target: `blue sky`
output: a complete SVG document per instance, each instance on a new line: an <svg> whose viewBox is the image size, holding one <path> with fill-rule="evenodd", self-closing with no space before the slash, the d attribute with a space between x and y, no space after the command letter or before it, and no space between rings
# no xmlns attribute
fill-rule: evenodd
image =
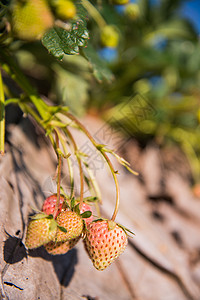
<svg viewBox="0 0 200 300"><path fill-rule="evenodd" d="M198 33L199 35L200 33L200 0L185 0L187 1L183 1L182 7L180 11L183 16L187 18L192 22ZM163 0L151 0L149 1L153 4L158 4L158 3Z"/></svg>
<svg viewBox="0 0 200 300"><path fill-rule="evenodd" d="M197 30L198 34L200 34L200 0L189 0L191 1L186 1L183 3L181 11L182 15L190 19L194 25Z"/></svg>

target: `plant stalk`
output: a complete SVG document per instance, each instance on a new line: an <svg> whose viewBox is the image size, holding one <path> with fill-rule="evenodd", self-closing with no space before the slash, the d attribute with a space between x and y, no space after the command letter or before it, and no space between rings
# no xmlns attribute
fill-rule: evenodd
<svg viewBox="0 0 200 300"><path fill-rule="evenodd" d="M54 212L53 215L54 219L56 218L58 211L60 203L60 190L61 176L62 160L61 154L57 152L58 161L57 178L57 199ZM60 148L59 147L59 140L57 132L57 129L54 129L55 135L56 145L56 149Z"/></svg>
<svg viewBox="0 0 200 300"><path fill-rule="evenodd" d="M79 167L80 179L80 202L79 207L81 211L81 209L83 204L84 184L84 180L83 169L80 157L78 148L76 143L70 131L66 128L65 129L66 133L72 142L74 149L75 154L78 162Z"/></svg>
<svg viewBox="0 0 200 300"><path fill-rule="evenodd" d="M87 0L82 0L82 4L88 12L92 18L93 18L99 27L102 28L107 25L105 21L101 15L95 7Z"/></svg>
<svg viewBox="0 0 200 300"><path fill-rule="evenodd" d="M3 83L1 71L0 69L0 154L3 155L4 155L5 149L5 98L3 86Z"/></svg>

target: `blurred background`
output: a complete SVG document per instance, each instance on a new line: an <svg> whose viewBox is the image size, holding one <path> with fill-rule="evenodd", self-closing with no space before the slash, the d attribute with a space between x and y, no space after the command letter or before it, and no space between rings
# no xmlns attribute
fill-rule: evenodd
<svg viewBox="0 0 200 300"><path fill-rule="evenodd" d="M132 0L122 5L117 4L107 1L91 1L98 13L94 13L89 10L88 26L90 33L90 38L88 46L85 52L94 56L97 69L93 73L83 55L65 55L61 63L48 54L42 44L37 42L25 43L16 42L12 44L16 58L24 71L38 88L40 93L51 99L54 103L68 105L73 113L80 117L86 114L95 114L111 123L129 137L135 137L143 146L150 141L154 141L160 146L177 146L181 148L189 162L192 174L190 178L191 185L199 184L200 168L199 162L200 148L199 124L200 120L199 99L200 73L199 69L200 61L200 46L199 42L200 24L200 10L198 1L163 0L163 1ZM141 97L135 102L142 102L132 108L130 100L137 96ZM120 111L123 105L123 113Z"/></svg>
<svg viewBox="0 0 200 300"><path fill-rule="evenodd" d="M140 174L136 177L120 167L121 205L119 220L126 226L132 228L136 235L130 242L127 254L123 255L120 264L105 272L108 279L115 275L123 287L117 299L168 300L200 299L200 240L199 236L200 220L200 70L200 1L166 0L146 0L114 1L85 1L87 10L87 24L89 31L89 42L84 51L74 55L64 55L62 62L49 54L40 41L26 41L14 40L9 46L13 56L33 85L46 100L58 105L66 105L88 128L99 142L108 145L129 161L132 168ZM94 276L93 288L88 282L84 282L93 297L85 299L116 299L116 292L120 287L111 282L107 287L105 277L87 271L87 276ZM104 213L110 215L110 206L114 205L111 200L113 192L112 180L106 176L100 162L94 157L90 162L101 186L105 200ZM76 291L76 275L69 286ZM123 275L123 285L117 276L116 269ZM87 54L95 64L95 68L85 58ZM98 290L100 282L103 287ZM103 295L104 285L107 289ZM80 145L84 144L80 138ZM73 299L79 299L76 295ZM96 296L94 286L97 290Z"/></svg>

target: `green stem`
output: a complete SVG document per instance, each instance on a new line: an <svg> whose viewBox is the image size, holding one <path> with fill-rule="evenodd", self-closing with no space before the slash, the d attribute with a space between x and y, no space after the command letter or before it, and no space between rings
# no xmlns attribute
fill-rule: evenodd
<svg viewBox="0 0 200 300"><path fill-rule="evenodd" d="M5 99L3 87L3 83L2 79L1 70L0 71L0 154L3 155L4 155L5 147Z"/></svg>
<svg viewBox="0 0 200 300"><path fill-rule="evenodd" d="M5 106L9 105L10 104L20 104L20 99L18 98L11 98L5 101Z"/></svg>
<svg viewBox="0 0 200 300"><path fill-rule="evenodd" d="M42 122L42 120L38 115L30 106L30 105L23 103L19 103L20 108L21 108L24 113L29 114L35 119L37 123L45 129L45 127Z"/></svg>
<svg viewBox="0 0 200 300"><path fill-rule="evenodd" d="M82 4L91 16L96 22L99 27L102 28L107 25L105 21L101 15L95 7L87 0L81 0Z"/></svg>

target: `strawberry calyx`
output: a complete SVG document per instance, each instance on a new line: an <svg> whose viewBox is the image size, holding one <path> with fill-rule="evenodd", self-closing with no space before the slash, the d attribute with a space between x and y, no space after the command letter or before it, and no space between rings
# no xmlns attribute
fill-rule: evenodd
<svg viewBox="0 0 200 300"><path fill-rule="evenodd" d="M113 230L116 226L117 225L124 230L124 232L128 235L126 236L132 237L131 235L134 235L136 234L129 229L123 225L119 223L115 222L111 220L109 220L105 218L101 217L102 218L98 218L92 221L91 223L93 223L103 221L107 221L108 225L108 230ZM132 234L130 235L128 234Z"/></svg>
<svg viewBox="0 0 200 300"><path fill-rule="evenodd" d="M30 217L33 220L45 219L49 219L51 220L49 228L49 231L54 231L56 228L57 227L59 226L55 220L54 221L53 215L49 214L51 215L48 215L42 212L38 213Z"/></svg>
<svg viewBox="0 0 200 300"><path fill-rule="evenodd" d="M131 230L120 224L118 223L117 224L119 227L122 228L125 232L127 234L127 236L132 237L131 235L135 235L135 233L133 233ZM131 235L128 234L129 232ZM127 232L128 232L128 233Z"/></svg>
<svg viewBox="0 0 200 300"><path fill-rule="evenodd" d="M67 231L68 230L64 227L57 224L57 228L59 228L62 232L66 233Z"/></svg>
<svg viewBox="0 0 200 300"><path fill-rule="evenodd" d="M86 211L80 214L81 217L85 219L86 218L88 218L92 216L92 212L89 210L87 211Z"/></svg>
<svg viewBox="0 0 200 300"><path fill-rule="evenodd" d="M54 217L52 215L48 215L44 213L39 211L40 212L34 215L29 217L33 220L36 220L46 218L50 219Z"/></svg>

